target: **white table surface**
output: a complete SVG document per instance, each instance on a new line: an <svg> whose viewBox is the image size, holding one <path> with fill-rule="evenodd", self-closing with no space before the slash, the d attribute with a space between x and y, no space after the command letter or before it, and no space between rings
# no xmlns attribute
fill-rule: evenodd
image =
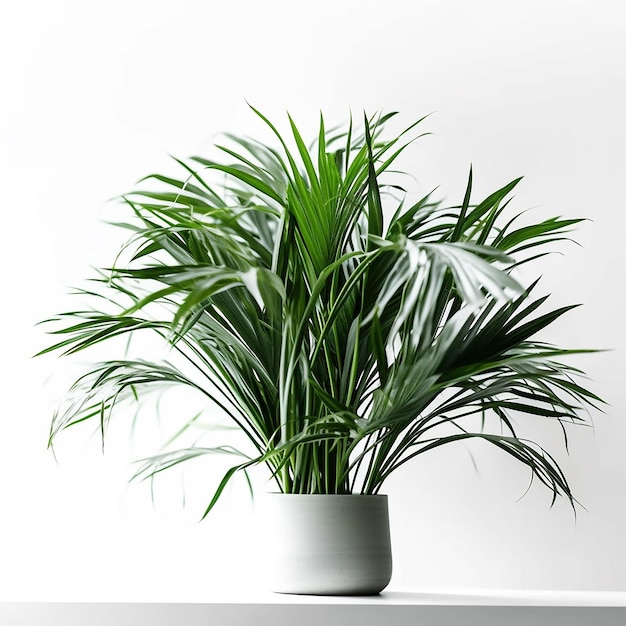
<svg viewBox="0 0 626 626"><path fill-rule="evenodd" d="M429 626L543 626L626 626L626 592L523 591L481 590L428 590L422 591L390 590L373 597L327 597L269 594L232 591L208 592L205 602L0 602L0 626L7 626L219 626L259 625L329 626L420 625Z"/></svg>

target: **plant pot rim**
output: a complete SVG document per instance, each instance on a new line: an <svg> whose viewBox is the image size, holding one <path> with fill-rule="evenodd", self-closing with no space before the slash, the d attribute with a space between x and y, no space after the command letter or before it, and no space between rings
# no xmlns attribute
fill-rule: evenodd
<svg viewBox="0 0 626 626"><path fill-rule="evenodd" d="M387 494L358 494L360 493L352 494L300 494L277 492L265 492L262 496L282 496L286 497L315 498L325 498L329 497L338 498L379 498L386 499L388 498Z"/></svg>

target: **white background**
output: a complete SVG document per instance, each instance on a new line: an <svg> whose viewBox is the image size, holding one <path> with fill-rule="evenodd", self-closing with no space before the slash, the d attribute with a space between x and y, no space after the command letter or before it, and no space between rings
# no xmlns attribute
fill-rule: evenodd
<svg viewBox="0 0 626 626"><path fill-rule="evenodd" d="M206 475L192 477L187 506L182 506L178 479L165 479L152 506L147 485L126 485L139 444L128 445L125 424L115 428L105 456L88 428L68 434L57 450L58 464L45 448L50 415L67 382L66 368L53 359L31 359L49 340L35 322L74 305L64 294L89 274L91 265L107 266L118 250L120 236L107 225L109 198L130 189L138 178L153 171L172 171L168 153L181 157L204 151L219 131L258 134L262 127L247 108L246 99L284 127L286 109L306 130L314 128L320 108L332 122L343 122L351 111L399 110L405 123L433 111L424 129L434 132L417 146L408 165L423 192L441 183L441 196L459 201L470 162L474 167L477 198L524 174L514 205L519 211L532 207L537 219L554 215L590 218L575 234L581 246L570 245L535 269L554 304L585 303L558 323L547 338L564 346L608 348L608 352L571 360L590 374L592 388L610 403L605 415L593 414L595 429L580 428L570 433L570 456L565 455L558 433L535 420L523 432L549 446L563 466L581 504L576 520L564 501L550 509L550 495L537 484L520 500L530 476L511 460L483 446L470 447L479 471L464 446L445 448L408 466L389 481L395 565L392 588L485 588L626 590L625 420L624 379L624 186L626 131L626 5L619 0L540 1L353 1L282 2L124 1L95 2L28 0L0 4L1 333L0 456L0 599L11 600L203 600L211 588L247 588L259 584L258 555L269 549L255 531L251 506L241 483L233 487L209 520L197 525Z"/></svg>

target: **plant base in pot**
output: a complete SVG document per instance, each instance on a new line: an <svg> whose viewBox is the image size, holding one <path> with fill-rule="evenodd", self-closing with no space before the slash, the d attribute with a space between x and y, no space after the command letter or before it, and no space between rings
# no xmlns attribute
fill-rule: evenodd
<svg viewBox="0 0 626 626"><path fill-rule="evenodd" d="M358 495L284 494L266 494L259 503L259 510L270 552L267 556L270 563L267 581L270 590L278 593L324 595L376 595L388 585L392 571L392 564L387 495Z"/></svg>

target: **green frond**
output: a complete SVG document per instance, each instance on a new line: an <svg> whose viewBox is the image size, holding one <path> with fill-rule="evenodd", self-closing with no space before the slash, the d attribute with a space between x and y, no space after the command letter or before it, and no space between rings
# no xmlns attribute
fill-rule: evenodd
<svg viewBox="0 0 626 626"><path fill-rule="evenodd" d="M512 270L550 254L581 220L560 216L520 226L521 213L508 214L519 177L477 202L472 197L475 174L471 167L462 202L447 207L430 193L414 202L391 167L418 137L423 118L386 139L386 125L396 114L363 115L363 123L328 129L321 113L315 139L307 146L294 120L288 116L284 133L258 110L251 109L274 136L276 146L227 133L215 148L216 156L174 160L179 174L149 174L120 199L130 216L116 225L131 232L127 243L109 268L96 272L93 288L76 290L94 308L70 311L49 320L55 340L39 354L55 352L66 356L108 346L114 357L96 364L77 380L51 422L50 443L64 429L86 421L96 424L103 437L121 402L142 400L149 390L180 385L205 400L209 419L215 407L243 433L250 447L241 450L225 443L166 449L140 462L135 478L149 478L191 459L218 454L242 456L221 478L204 514L213 508L229 481L238 473L264 463L282 491L304 493L377 493L392 472L425 452L458 441L484 440L525 465L539 482L574 505L571 489L554 457L521 434L528 419L549 419L563 432L567 446L566 425L586 423L588 410L600 410L603 401L579 382L582 372L562 361L580 350L559 348L538 341L535 337L574 307L547 308L548 296L534 296L537 283L520 285ZM125 355L135 344L129 339L149 337L168 350L168 358L158 362Z"/></svg>

